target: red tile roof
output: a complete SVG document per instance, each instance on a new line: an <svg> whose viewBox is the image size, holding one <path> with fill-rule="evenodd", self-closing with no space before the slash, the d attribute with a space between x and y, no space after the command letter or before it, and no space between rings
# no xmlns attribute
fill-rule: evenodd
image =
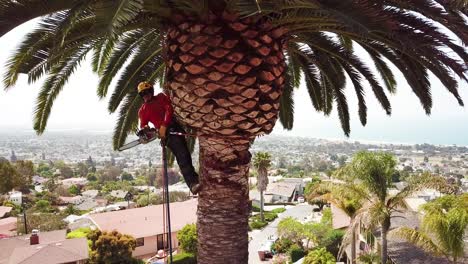
<svg viewBox="0 0 468 264"><path fill-rule="evenodd" d="M15 217L7 217L9 218L0 219L0 234L11 236L16 235L17 223L17 218Z"/></svg>
<svg viewBox="0 0 468 264"><path fill-rule="evenodd" d="M4 206L0 206L0 218L4 217L5 215L5 214L9 213L12 209L12 207Z"/></svg>
<svg viewBox="0 0 468 264"><path fill-rule="evenodd" d="M50 264L57 263L66 263L75 262L81 260L86 260L88 257L88 246L86 238L78 238L74 239L67 239L56 243L46 244L31 245L24 247L15 248L9 259L9 263L28 264L46 263Z"/></svg>
<svg viewBox="0 0 468 264"><path fill-rule="evenodd" d="M74 239L66 239L66 230L55 230L57 231L43 232L39 232L39 244L35 245L31 245L29 240L30 234L26 235L8 238L4 239L0 239L0 264L15 263L27 264L32 263L66 263L89 258L88 257L88 247L86 238Z"/></svg>
<svg viewBox="0 0 468 264"><path fill-rule="evenodd" d="M332 216L332 224L334 229L340 229L349 226L351 218L343 211L337 207L332 204L331 206Z"/></svg>
<svg viewBox="0 0 468 264"><path fill-rule="evenodd" d="M155 205L146 207L94 214L90 215L90 217L100 230L107 231L117 230L122 233L131 235L136 238L147 237L164 233L163 220L163 205ZM187 224L196 223L197 202L199 202L195 199L182 202L171 203L170 207L171 215L171 224L172 232L175 232L181 229Z"/></svg>

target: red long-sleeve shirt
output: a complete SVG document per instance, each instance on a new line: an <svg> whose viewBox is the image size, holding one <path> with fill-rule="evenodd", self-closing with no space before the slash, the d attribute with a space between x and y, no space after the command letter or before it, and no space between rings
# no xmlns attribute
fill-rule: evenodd
<svg viewBox="0 0 468 264"><path fill-rule="evenodd" d="M161 125L168 127L172 119L173 109L169 99L164 93L160 93L155 96L150 101L143 104L139 110L140 128L142 128L150 122L157 128L159 129Z"/></svg>

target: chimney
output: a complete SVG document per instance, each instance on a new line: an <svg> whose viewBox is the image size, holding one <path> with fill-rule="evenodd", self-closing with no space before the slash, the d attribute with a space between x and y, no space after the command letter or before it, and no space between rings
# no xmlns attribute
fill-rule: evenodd
<svg viewBox="0 0 468 264"><path fill-rule="evenodd" d="M39 234L38 230L34 229L33 231L32 229L32 233L30 239L30 245L35 245L39 244L39 237L38 232Z"/></svg>

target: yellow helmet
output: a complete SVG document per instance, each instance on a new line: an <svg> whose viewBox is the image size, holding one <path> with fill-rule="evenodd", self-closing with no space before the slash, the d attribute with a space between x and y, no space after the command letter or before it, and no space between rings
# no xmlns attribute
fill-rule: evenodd
<svg viewBox="0 0 468 264"><path fill-rule="evenodd" d="M153 85L148 82L144 81L139 83L137 88L138 92L138 93L142 93L141 92L149 89L153 89Z"/></svg>

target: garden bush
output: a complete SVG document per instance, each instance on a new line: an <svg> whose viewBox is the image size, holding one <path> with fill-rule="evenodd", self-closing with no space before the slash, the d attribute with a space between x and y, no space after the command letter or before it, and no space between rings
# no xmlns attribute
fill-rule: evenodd
<svg viewBox="0 0 468 264"><path fill-rule="evenodd" d="M279 253L287 253L292 245L293 245L293 242L289 239L285 238L281 238L274 242L271 248L276 254Z"/></svg>
<svg viewBox="0 0 468 264"><path fill-rule="evenodd" d="M298 245L297 244L293 244L289 249L289 251L288 252L292 262L294 263L295 262L299 260L305 256L305 253L303 249Z"/></svg>
<svg viewBox="0 0 468 264"><path fill-rule="evenodd" d="M173 264L197 264L197 262L196 258L193 254L187 253L181 253L173 256Z"/></svg>
<svg viewBox="0 0 468 264"><path fill-rule="evenodd" d="M259 220L256 220L252 221L249 225L251 229L261 229L267 225L268 224L267 222L263 222Z"/></svg>
<svg viewBox="0 0 468 264"><path fill-rule="evenodd" d="M278 214L281 213L285 212L287 210L284 208L277 208L270 211L270 212Z"/></svg>

